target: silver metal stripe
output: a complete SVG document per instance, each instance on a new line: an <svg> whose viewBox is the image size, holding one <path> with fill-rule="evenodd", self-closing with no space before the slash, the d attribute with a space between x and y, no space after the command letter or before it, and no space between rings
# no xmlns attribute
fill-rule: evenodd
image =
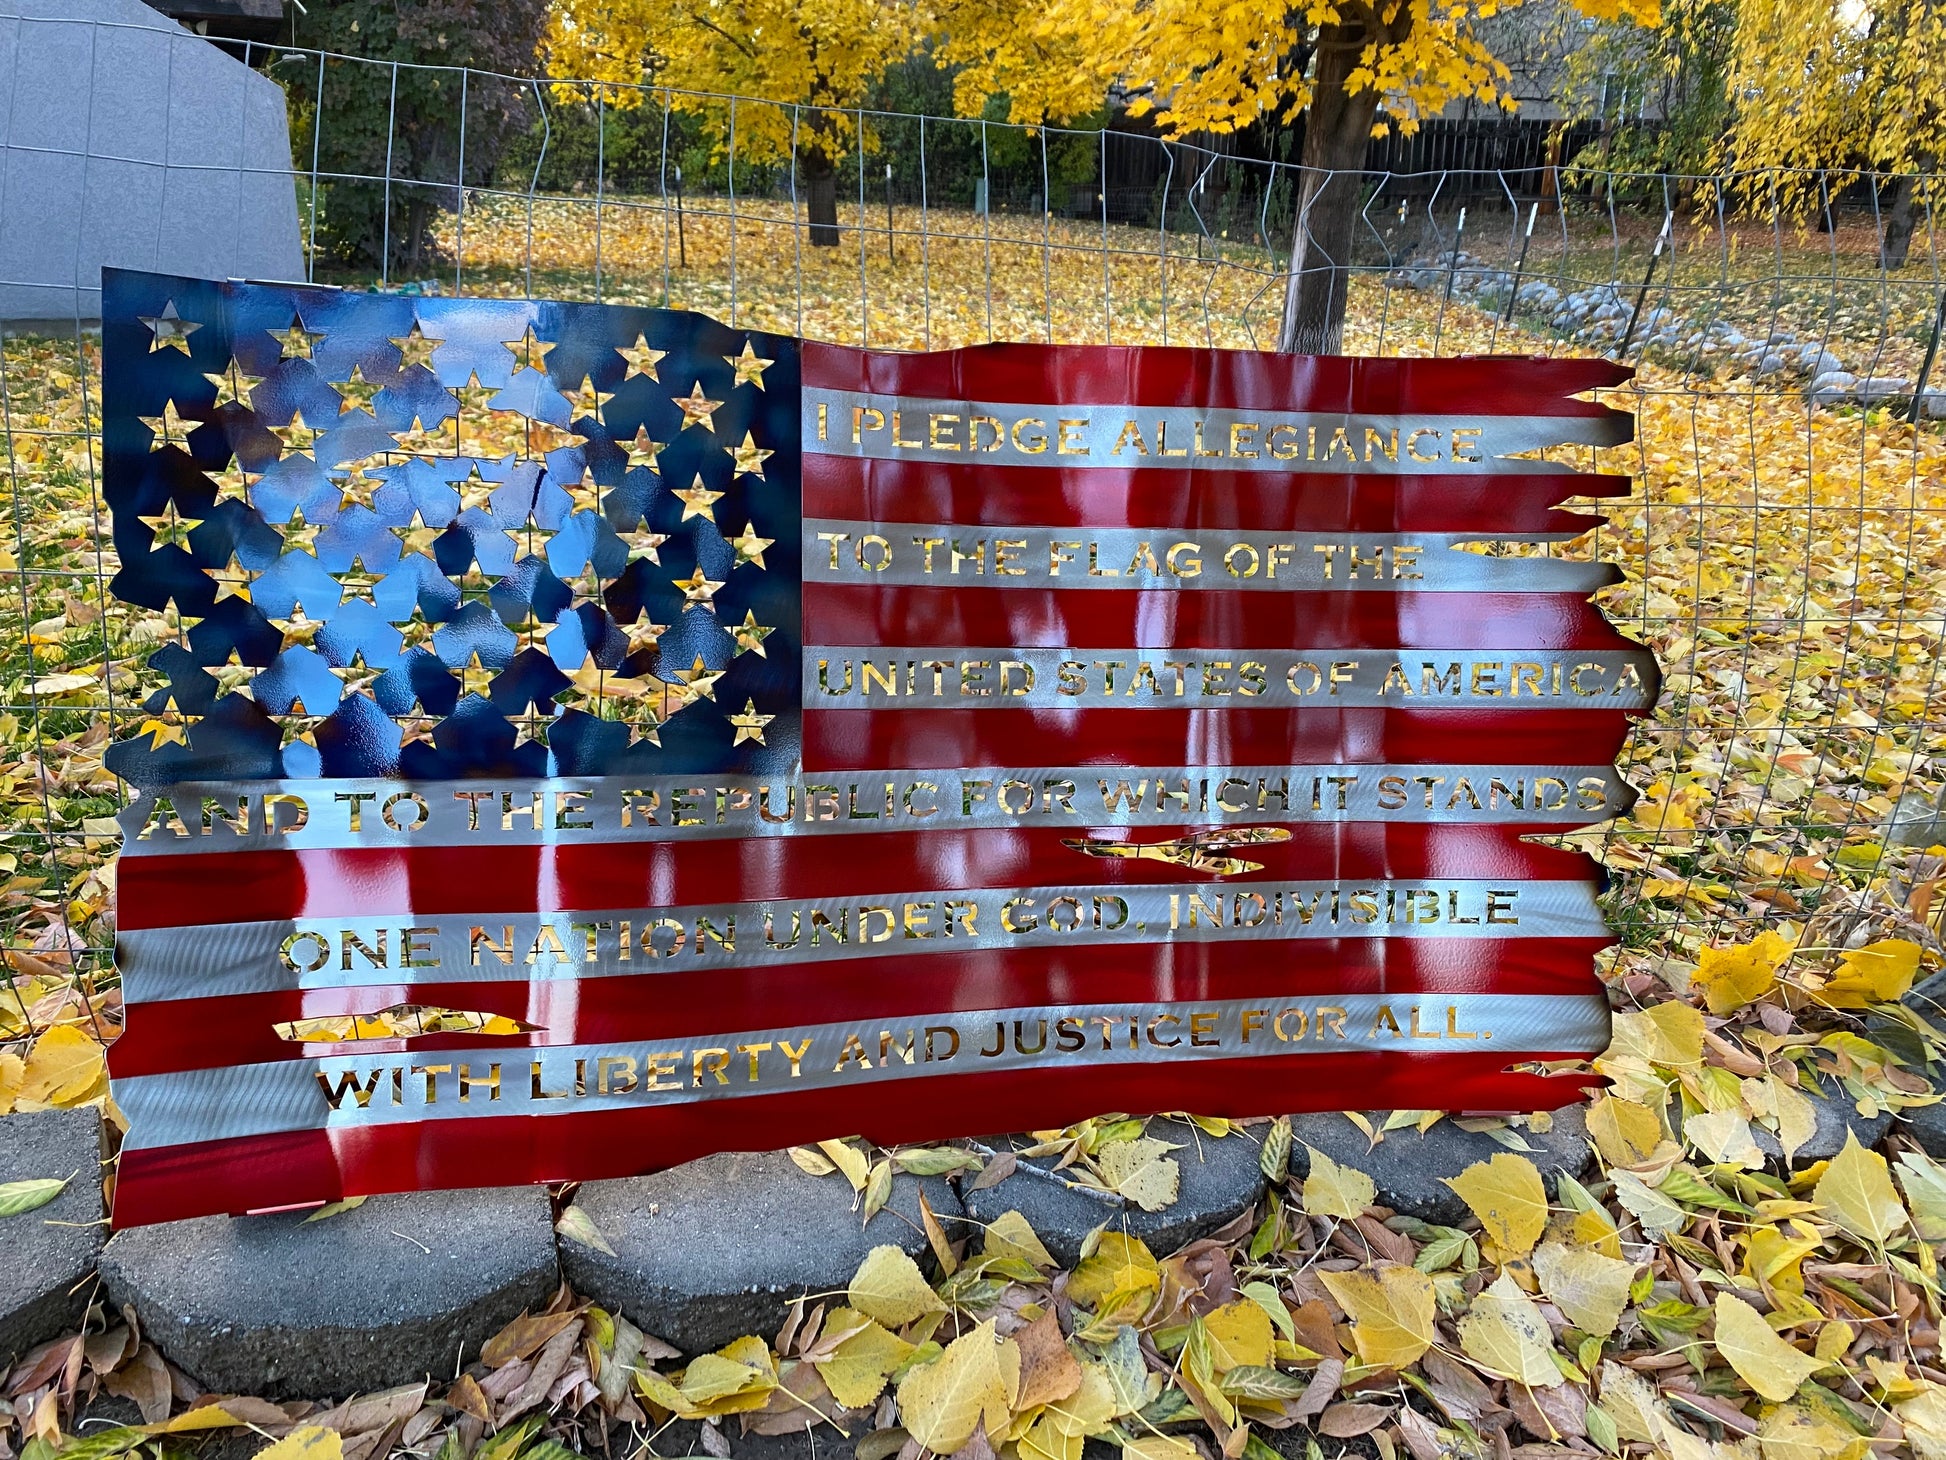
<svg viewBox="0 0 1946 1460"><path fill-rule="evenodd" d="M1402 474L1541 473L1568 470L1559 464L1514 455L1561 444L1617 447L1632 438L1632 418L1612 409L1595 416L1397 415L1084 404L987 403L808 388L803 391L802 448L806 454L875 459L1059 468L1152 467L1180 470Z"/></svg>
<svg viewBox="0 0 1946 1460"><path fill-rule="evenodd" d="M1621 813L1634 797L1613 766L1486 764L1216 767L1002 767L806 774L772 777L599 777L453 783L373 779L198 782L140 789L120 814L125 857L249 850L562 845L1050 826L1077 831L1092 827L1186 828L1273 822L1516 823L1582 825Z"/></svg>
<svg viewBox="0 0 1946 1460"><path fill-rule="evenodd" d="M1256 1001L1076 1005L944 1013L915 1020L849 1022L629 1044L482 1048L413 1055L344 1056L127 1078L116 1082L116 1099L132 1123L124 1148L143 1149L255 1135L475 1117L552 1114L734 1099L747 1095L874 1084L944 1075L1046 1067L1071 1068L1357 1051L1402 1055L1415 1051L1491 1050L1513 1060L1527 1054L1602 1050L1609 1041L1609 1008L1600 995L1328 994ZM461 1066L468 1081L468 1099L459 1100Z"/></svg>
<svg viewBox="0 0 1946 1460"><path fill-rule="evenodd" d="M1621 579L1611 564L1533 556L1492 556L1464 550L1462 545L1496 541L1561 542L1575 535L1563 533L1502 538L1478 534L1297 533L1235 530L1169 531L1126 528L1000 527L809 518L803 523L802 574L804 583L1015 588L1290 591L1589 593Z"/></svg>
<svg viewBox="0 0 1946 1460"><path fill-rule="evenodd" d="M351 918L306 918L121 931L116 957L127 1003L290 990L438 982L522 983L991 950L1180 942L1262 942L1331 938L1607 938L1609 932L1587 881L1425 879L1369 882L1267 881L1201 886L1141 884L890 891L845 898L781 899L650 909L526 913L486 910L468 914L393 913Z"/></svg>
<svg viewBox="0 0 1946 1460"><path fill-rule="evenodd" d="M1203 709L1300 706L1518 710L1539 709L1642 709L1650 707L1659 678L1649 651L1503 649L1454 651L1378 647L1309 649L1048 648L807 645L802 652L806 709L981 709L1032 708Z"/></svg>

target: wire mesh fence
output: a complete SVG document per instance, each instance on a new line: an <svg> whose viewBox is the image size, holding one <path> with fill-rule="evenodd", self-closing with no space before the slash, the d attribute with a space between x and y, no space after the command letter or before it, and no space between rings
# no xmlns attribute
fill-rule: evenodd
<svg viewBox="0 0 1946 1460"><path fill-rule="evenodd" d="M1644 794L1629 816L1568 839L1608 867L1616 981L1682 979L1698 948L1790 921L1813 947L1886 934L1935 938L1928 896L1946 721L1946 446L1931 417L1946 414L1946 392L1928 389L1945 298L1929 192L1876 176L1696 178L1621 174L1583 165L1364 174L1343 348L1365 355L1608 354L1639 369L1610 401L1638 414L1632 446L1562 458L1636 478L1634 497L1586 507L1606 525L1535 551L1619 562L1626 580L1602 596L1610 615L1659 654L1668 676L1661 708L1638 726L1622 768ZM1303 188L1300 168L1124 132L1080 132L507 77L247 45L238 50L284 85L293 109L291 191L309 279L353 288L638 303L707 311L730 324L882 349L936 349L995 340L1268 348L1273 343ZM7 959L0 1039L19 1037L82 1006L113 1032L113 864L123 787L101 766L104 747L138 726L160 681L145 662L194 623L117 602L99 480L99 337L79 313L70 321L9 326L0 341L0 434L12 522L0 554L0 931ZM1910 229L1902 262L1890 267L1887 234Z"/></svg>

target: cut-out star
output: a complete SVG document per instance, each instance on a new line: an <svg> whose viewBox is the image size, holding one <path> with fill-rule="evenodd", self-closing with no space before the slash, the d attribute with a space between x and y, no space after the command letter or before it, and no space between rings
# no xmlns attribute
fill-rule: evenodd
<svg viewBox="0 0 1946 1460"><path fill-rule="evenodd" d="M539 618L531 604L527 604L522 620L507 626L523 640L523 648L542 644L550 633L559 626L557 622Z"/></svg>
<svg viewBox="0 0 1946 1460"><path fill-rule="evenodd" d="M300 313L294 313L290 326L284 331L265 331L280 344L280 360L297 358L312 359L315 342L324 338L323 332L310 331L305 328Z"/></svg>
<svg viewBox="0 0 1946 1460"><path fill-rule="evenodd" d="M365 569L361 557L355 557L350 571L332 575L340 587L340 606L355 601L361 601L376 607L375 590L381 578Z"/></svg>
<svg viewBox="0 0 1946 1460"><path fill-rule="evenodd" d="M443 419L433 425L427 426L420 415L415 414L409 425L402 430L393 433L396 449L402 453L432 458L451 455L457 450L459 442L458 426L449 419Z"/></svg>
<svg viewBox="0 0 1946 1460"><path fill-rule="evenodd" d="M162 514L138 516L138 520L152 530L152 547L157 548L173 545L187 548L190 533L202 525L203 519L186 518L180 514L175 501L171 498Z"/></svg>
<svg viewBox="0 0 1946 1460"><path fill-rule="evenodd" d="M313 557L317 556L315 540L325 524L311 524L306 522L302 510L298 507L287 521L279 527L283 542L282 552L301 552Z"/></svg>
<svg viewBox="0 0 1946 1460"><path fill-rule="evenodd" d="M569 586L575 591L574 607L586 603L602 604L603 599L603 588L601 575L591 561L578 576L569 581Z"/></svg>
<svg viewBox="0 0 1946 1460"><path fill-rule="evenodd" d="M529 714L510 720L516 731L514 749L531 742L546 747L548 743L547 733L553 722L551 717Z"/></svg>
<svg viewBox="0 0 1946 1460"><path fill-rule="evenodd" d="M574 708L584 708L592 704L598 706L611 679L619 679L620 676L602 668L590 652L585 654L581 664L566 673L571 686L560 691L553 698L569 702ZM599 713L598 708L587 712Z"/></svg>
<svg viewBox="0 0 1946 1460"><path fill-rule="evenodd" d="M289 618L268 620L283 635L279 653L295 647L310 647L316 635L324 625L321 621L312 619L307 616L301 603L294 603Z"/></svg>
<svg viewBox="0 0 1946 1460"><path fill-rule="evenodd" d="M616 347L617 353L623 356L628 365L624 380L642 376L660 384L656 366L670 352L654 350L647 345L645 335L639 333L634 346Z"/></svg>
<svg viewBox="0 0 1946 1460"><path fill-rule="evenodd" d="M511 541L517 557L524 557L545 553L546 545L555 534L535 524L531 512L526 521L515 527L501 529Z"/></svg>
<svg viewBox="0 0 1946 1460"><path fill-rule="evenodd" d="M613 398L615 393L601 391L596 388L590 374L584 374L582 383L573 393L568 395L572 413L576 417L591 417L599 421L605 404Z"/></svg>
<svg viewBox="0 0 1946 1460"><path fill-rule="evenodd" d="M499 394L498 388L481 384L476 370L470 374L466 384L449 388L448 392L458 404L458 419L462 436L487 430L499 412L492 410L491 403Z"/></svg>
<svg viewBox="0 0 1946 1460"><path fill-rule="evenodd" d="M218 372L206 372L203 377L216 387L217 393L212 409L218 409L232 404L247 409L251 406L251 394L264 377L250 375L233 359L228 368Z"/></svg>
<svg viewBox="0 0 1946 1460"><path fill-rule="evenodd" d="M141 323L148 327L152 335L149 353L168 347L175 348L187 356L190 352L188 337L202 327L200 323L183 320L179 315L174 300L166 300L163 310L156 316L137 316Z"/></svg>
<svg viewBox="0 0 1946 1460"><path fill-rule="evenodd" d="M732 748L748 741L761 745L765 744L764 728L777 717L757 713L753 699L747 699L744 711L727 717L729 724L736 730Z"/></svg>
<svg viewBox="0 0 1946 1460"><path fill-rule="evenodd" d="M693 386L689 396L675 398L673 403L681 409L684 419L684 428L700 425L707 431L714 431L713 414L724 402L709 399L705 396L698 380Z"/></svg>
<svg viewBox="0 0 1946 1460"><path fill-rule="evenodd" d="M363 376L362 365L355 364L347 381L333 383L333 388L340 397L339 416L360 410L375 417L373 402L377 394L386 388L383 383L369 381Z"/></svg>
<svg viewBox="0 0 1946 1460"><path fill-rule="evenodd" d="M408 370L416 366L433 372L433 354L445 341L441 338L426 336L421 321L415 318L406 336L389 338L389 342L399 349L401 358L400 371Z"/></svg>
<svg viewBox="0 0 1946 1460"><path fill-rule="evenodd" d="M180 415L172 398L165 400L165 409L160 415L137 417L151 433L150 453L172 446L187 451L189 433L203 423Z"/></svg>
<svg viewBox="0 0 1946 1460"><path fill-rule="evenodd" d="M217 589L215 601L220 602L227 598L237 597L249 602L251 595L249 586L255 575L241 564L240 560L233 550L228 563L221 569L211 575Z"/></svg>
<svg viewBox="0 0 1946 1460"><path fill-rule="evenodd" d="M635 437L626 443L629 468L646 467L652 472L659 474L658 455L669 444L653 441L645 425L639 427Z"/></svg>
<svg viewBox="0 0 1946 1460"><path fill-rule="evenodd" d="M733 473L737 476L748 474L754 475L760 479L764 478L763 462L775 451L761 448L755 443L751 432L746 431L743 442L737 445L723 448L733 458Z"/></svg>
<svg viewBox="0 0 1946 1460"><path fill-rule="evenodd" d="M150 750L159 750L164 744L173 743L187 746L187 731L202 717L183 714L173 695L166 700L162 710L144 721L137 732L138 736L144 734L150 735Z"/></svg>
<svg viewBox="0 0 1946 1460"><path fill-rule="evenodd" d="M732 630L739 654L752 652L767 659L767 653L763 646L764 640L775 631L774 627L757 624L753 611L746 611L746 616L742 623L734 626Z"/></svg>
<svg viewBox="0 0 1946 1460"><path fill-rule="evenodd" d="M685 611L697 607L709 607L715 594L724 586L723 582L708 579L699 564L689 579L675 580L675 586L683 592L685 601L684 605Z"/></svg>
<svg viewBox="0 0 1946 1460"><path fill-rule="evenodd" d="M305 422L302 411L294 411L289 424L267 428L281 442L281 455L308 456L312 454L317 440L322 433Z"/></svg>
<svg viewBox="0 0 1946 1460"><path fill-rule="evenodd" d="M735 549L738 565L752 563L760 569L768 570L764 558L764 551L776 541L762 537L755 533L754 522L749 522L736 538L730 540L730 545Z"/></svg>
<svg viewBox="0 0 1946 1460"><path fill-rule="evenodd" d="M599 512L604 488L595 481L591 472L584 470L580 478L573 481L562 480L557 483L567 495L570 502L570 514L585 512Z"/></svg>
<svg viewBox="0 0 1946 1460"><path fill-rule="evenodd" d="M531 323L519 339L502 342L514 357L516 364L514 374L518 375L524 371L545 372L545 356L557 347L557 343L538 340Z"/></svg>
<svg viewBox="0 0 1946 1460"><path fill-rule="evenodd" d="M525 423L525 459L538 459L567 446L583 444L585 437L542 420L528 418Z"/></svg>
<svg viewBox="0 0 1946 1460"><path fill-rule="evenodd" d="M722 357L735 371L734 387L749 384L760 390L764 389L762 374L775 361L757 356L751 343L747 340L740 355Z"/></svg>
<svg viewBox="0 0 1946 1460"><path fill-rule="evenodd" d="M644 560L660 566L659 547L668 540L668 535L650 531L643 525L617 536L627 548L629 561Z"/></svg>
<svg viewBox="0 0 1946 1460"><path fill-rule="evenodd" d="M628 641L630 655L657 647L660 636L670 626L654 623L645 611L634 623L622 626Z"/></svg>
<svg viewBox="0 0 1946 1460"><path fill-rule="evenodd" d="M464 575L450 580L458 590L461 603L479 602L490 604L492 590L498 585L498 579L488 576L476 565L469 567Z"/></svg>
<svg viewBox="0 0 1946 1460"><path fill-rule="evenodd" d="M629 744L646 742L659 748L663 745L659 736L659 728L665 717L648 705L640 702L628 705L624 713L618 716L628 727Z"/></svg>
<svg viewBox="0 0 1946 1460"><path fill-rule="evenodd" d="M465 477L457 479L448 479L447 484L459 492L461 512L478 509L490 509L492 496L504 483L486 479L481 474L478 463L474 461Z"/></svg>
<svg viewBox="0 0 1946 1460"><path fill-rule="evenodd" d="M724 675L725 671L712 671L707 668L703 658L699 653L695 658L692 668L687 670L676 670L676 677L682 684L690 696L715 701L714 686Z"/></svg>
<svg viewBox="0 0 1946 1460"><path fill-rule="evenodd" d="M455 668L449 666L449 672L456 674L461 679L463 695L477 695L483 698L487 697L490 686L499 673L497 668L481 664L479 653L475 649L465 665Z"/></svg>
<svg viewBox="0 0 1946 1460"><path fill-rule="evenodd" d="M250 488L261 478L261 474L246 472L239 461L232 459L223 471L212 479L217 487L215 502L235 501L248 506L250 502Z"/></svg>
<svg viewBox="0 0 1946 1460"><path fill-rule="evenodd" d="M401 559L417 555L436 562L433 545L444 529L427 526L421 512L416 508L409 522L393 526L389 530L398 537L402 545Z"/></svg>
<svg viewBox="0 0 1946 1460"><path fill-rule="evenodd" d="M701 517L714 522L713 504L721 499L726 493L709 490L699 473L691 487L676 490L673 494L685 504L680 521L686 521L693 517Z"/></svg>
<svg viewBox="0 0 1946 1460"><path fill-rule="evenodd" d="M406 745L417 743L434 744L433 738L438 722L432 718L412 717L398 720L401 730L401 749Z"/></svg>
<svg viewBox="0 0 1946 1460"><path fill-rule="evenodd" d="M279 718L280 728L280 749L287 749L300 742L316 748L316 733L327 717L310 715L301 698L293 701L290 710Z"/></svg>
<svg viewBox="0 0 1946 1460"><path fill-rule="evenodd" d="M339 512L354 506L362 507L368 510L375 510L374 499L375 493L387 484L385 479L368 475L368 468L361 464L341 479L333 479L340 491Z"/></svg>
<svg viewBox="0 0 1946 1460"><path fill-rule="evenodd" d="M402 650L417 648L428 643L438 630L438 626L426 619L422 608L415 602L412 612L406 619L398 623Z"/></svg>
<svg viewBox="0 0 1946 1460"><path fill-rule="evenodd" d="M341 681L346 695L362 691L380 672L366 663L362 649L355 651L350 662L345 665L328 665L329 671Z"/></svg>
<svg viewBox="0 0 1946 1460"><path fill-rule="evenodd" d="M211 667L210 672L217 681L219 696L234 694L254 702L255 693L252 681L259 671L258 666L244 663L237 649L232 648L223 663Z"/></svg>

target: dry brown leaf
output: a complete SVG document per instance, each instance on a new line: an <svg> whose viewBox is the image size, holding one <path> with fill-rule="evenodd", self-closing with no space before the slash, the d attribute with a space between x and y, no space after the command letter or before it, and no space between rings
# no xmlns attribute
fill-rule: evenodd
<svg viewBox="0 0 1946 1460"><path fill-rule="evenodd" d="M1394 1412L1389 1408L1374 1404L1351 1402L1340 1402L1327 1407L1319 1418L1317 1428L1321 1433L1336 1438L1346 1439L1368 1434L1389 1420Z"/></svg>
<svg viewBox="0 0 1946 1460"><path fill-rule="evenodd" d="M539 1352L555 1335L577 1320L572 1312L544 1312L539 1314L523 1314L489 1339L481 1351L480 1358L490 1369L496 1369Z"/></svg>
<svg viewBox="0 0 1946 1460"><path fill-rule="evenodd" d="M1012 1336L1020 1351L1020 1391L1014 1407L1019 1412L1069 1398L1081 1387L1082 1370L1067 1346L1055 1314L1051 1311L1014 1332Z"/></svg>

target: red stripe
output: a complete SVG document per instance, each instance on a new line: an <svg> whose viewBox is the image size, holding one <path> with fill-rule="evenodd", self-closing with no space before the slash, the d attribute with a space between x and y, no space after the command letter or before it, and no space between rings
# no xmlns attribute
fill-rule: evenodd
<svg viewBox="0 0 1946 1460"><path fill-rule="evenodd" d="M118 1227L416 1189L624 1177L658 1170L725 1149L769 1149L862 1131L883 1144L1064 1125L1110 1109L1139 1113L1181 1109L1235 1117L1344 1107L1422 1108L1436 1092L1436 1103L1454 1111L1503 1112L1551 1108L1580 1099L1596 1078L1506 1073L1504 1053L1357 1053L1019 1071L912 1079L878 1092L862 1086L743 1097L729 1107L708 1103L547 1116L492 1117L332 1132L310 1131L122 1152L113 1217Z"/></svg>
<svg viewBox="0 0 1946 1460"><path fill-rule="evenodd" d="M671 907L736 900L740 888L775 899L856 898L936 888L1137 884L1210 885L1210 874L1156 861L1089 858L1062 845L1064 838L1160 841L1182 834L1174 828L1056 826L856 834L836 846L824 837L726 838L679 843L614 843L573 846L474 846L253 851L124 858L118 868L119 925L126 931L288 918L507 913ZM1247 849L1265 870L1221 885L1273 880L1481 879L1584 880L1599 875L1590 858L1519 839L1532 825L1290 824L1291 840ZM213 885L224 889L219 900L205 895Z"/></svg>
<svg viewBox="0 0 1946 1460"><path fill-rule="evenodd" d="M1472 939L1397 938L1108 945L941 951L936 943L897 960L869 959L682 973L680 953L664 961L665 972L532 982L376 982L349 987L144 1003L133 1010L109 1057L115 1078L342 1054L504 1048L512 1061L523 1047L655 1041L840 1021L915 1020L954 1011L1099 1004L1259 999L1274 1012L1292 998L1347 994L1599 994L1603 989L1592 960L1612 939ZM374 1011L397 1004L418 1004L499 1014L540 1027L529 1035L501 1038L452 1033L309 1047L276 1037L274 1023Z"/></svg>
<svg viewBox="0 0 1946 1460"><path fill-rule="evenodd" d="M854 768L912 768L1016 762L1024 755L1049 764L1123 766L1166 764L1375 763L1383 762L1548 764L1566 758L1585 765L1611 761L1626 742L1631 722L1640 712L1595 710L1453 711L1325 707L1200 710L1048 707L1041 709L822 710L806 708L802 760L808 770L832 772Z"/></svg>
<svg viewBox="0 0 1946 1460"><path fill-rule="evenodd" d="M1619 634L1585 597L1561 593L1304 592L1198 591L1000 587L987 577L932 586L805 583L802 593L806 645L910 645L950 656L956 646L1345 649L1409 647L1407 653L1431 655L1443 650L1504 650L1508 663L1550 649L1629 650L1643 647ZM1188 694L1197 695L1201 683L1191 674Z"/></svg>
<svg viewBox="0 0 1946 1460"><path fill-rule="evenodd" d="M1569 497L1623 498L1631 494L1630 478L1565 473L1420 476L1206 471L1102 467L1072 469L881 460L807 454L802 459L802 503L805 517L900 522L951 522L993 526L1145 527L1170 532L1235 530L1477 533L1484 537L1558 531L1579 532L1603 525L1605 519L1557 509Z"/></svg>
<svg viewBox="0 0 1946 1460"><path fill-rule="evenodd" d="M1571 398L1580 393L1621 384L1633 376L1632 369L1605 360L1500 356L1428 358L1361 358L1177 347L1058 346L993 344L948 351L903 354L867 351L808 341L801 346L802 378L805 387L976 401L1252 409L1280 411L1590 417L1613 414L1598 404Z"/></svg>

